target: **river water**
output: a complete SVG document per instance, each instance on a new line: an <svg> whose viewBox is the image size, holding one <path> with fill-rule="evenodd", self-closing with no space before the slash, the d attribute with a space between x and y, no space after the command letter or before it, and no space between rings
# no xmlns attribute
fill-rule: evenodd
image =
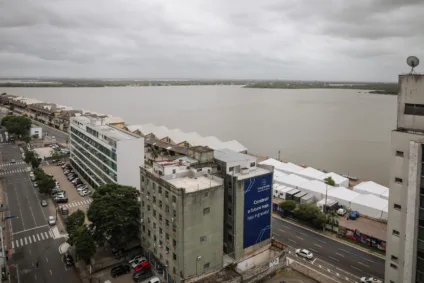
<svg viewBox="0 0 424 283"><path fill-rule="evenodd" d="M396 96L376 95L357 90L311 89L305 90L247 89L236 86L172 86L168 87L77 88L0 88L0 93L4 92L82 109L114 115L122 117L128 124L138 124L151 123L190 132L195 131L204 136L213 135L223 140L236 139L247 147L250 152L257 154L276 158L281 150L281 159L318 168L376 181L384 185L388 185L390 132L396 125Z"/></svg>

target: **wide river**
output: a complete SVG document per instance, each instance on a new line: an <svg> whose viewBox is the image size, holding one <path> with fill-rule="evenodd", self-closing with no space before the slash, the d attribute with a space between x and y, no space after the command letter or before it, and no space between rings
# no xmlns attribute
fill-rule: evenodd
<svg viewBox="0 0 424 283"><path fill-rule="evenodd" d="M179 129L188 132L195 131L204 136L213 135L223 140L236 139L247 147L249 152L276 158L281 150L280 159L371 180L387 185L389 176L389 157L390 131L396 127L396 96L374 95L355 90L336 90L320 89L298 90L247 89L236 86L177 86L175 87L133 87L111 88L0 88L0 92L28 97L40 100L122 117L129 124L138 124L151 123Z"/></svg>

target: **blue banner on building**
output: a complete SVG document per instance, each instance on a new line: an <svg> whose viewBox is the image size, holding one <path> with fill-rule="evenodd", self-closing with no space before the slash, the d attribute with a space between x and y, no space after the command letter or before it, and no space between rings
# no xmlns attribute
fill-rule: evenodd
<svg viewBox="0 0 424 283"><path fill-rule="evenodd" d="M244 227L243 248L249 247L270 238L272 201L272 174L265 175L245 180L244 185Z"/></svg>

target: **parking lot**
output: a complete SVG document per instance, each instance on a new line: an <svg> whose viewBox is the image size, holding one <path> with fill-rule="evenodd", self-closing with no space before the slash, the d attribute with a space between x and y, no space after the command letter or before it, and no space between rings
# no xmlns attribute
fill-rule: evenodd
<svg viewBox="0 0 424 283"><path fill-rule="evenodd" d="M81 197L74 186L66 177L63 172L62 168L58 166L46 166L42 169L46 172L44 173L53 175L56 180L59 184L60 188L65 191L68 199L68 203L62 203L57 206L65 206L69 209L69 213L71 214L79 209L85 212L87 212L89 206L91 202L91 198L89 196Z"/></svg>

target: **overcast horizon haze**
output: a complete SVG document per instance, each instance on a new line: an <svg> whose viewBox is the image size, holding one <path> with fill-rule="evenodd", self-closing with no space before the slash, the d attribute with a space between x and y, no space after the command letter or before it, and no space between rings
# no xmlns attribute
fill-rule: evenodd
<svg viewBox="0 0 424 283"><path fill-rule="evenodd" d="M32 2L20 0L4 0L0 4L0 77L6 78L37 77L63 78L169 79L234 79L373 82L396 82L398 74L410 71L405 61L408 56L415 55L423 61L415 70L424 73L424 30L424 1L416 0L341 0L336 3L329 0L265 0L261 1L247 0L222 1L188 0L181 1L107 0L75 1L63 0L40 0Z"/></svg>

